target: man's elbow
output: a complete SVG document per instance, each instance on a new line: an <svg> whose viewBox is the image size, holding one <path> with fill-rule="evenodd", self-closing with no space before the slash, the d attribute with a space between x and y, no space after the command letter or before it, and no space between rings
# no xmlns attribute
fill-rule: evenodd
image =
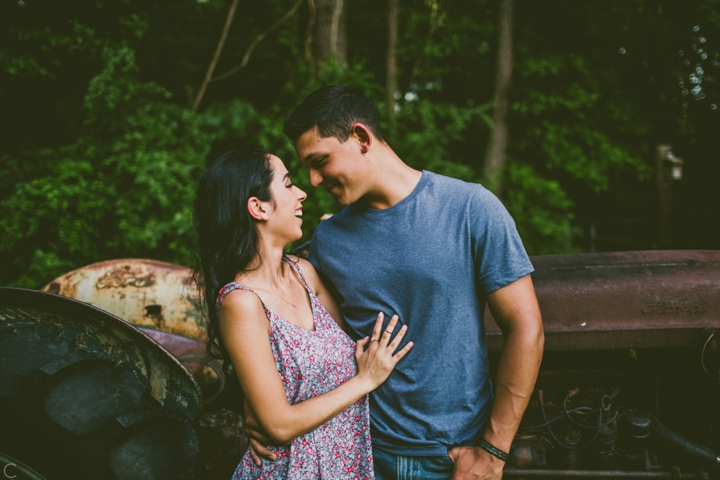
<svg viewBox="0 0 720 480"><path fill-rule="evenodd" d="M544 331L540 314L538 313L536 317L529 321L522 322L521 326L513 329L507 332L507 338L521 346L526 353L534 352L541 357L544 349L545 339Z"/></svg>
<svg viewBox="0 0 720 480"><path fill-rule="evenodd" d="M541 321L536 331L535 336L535 344L538 351L541 356L544 350L545 340L544 330Z"/></svg>
<svg viewBox="0 0 720 480"><path fill-rule="evenodd" d="M544 331L541 314L537 312L532 321L527 323L527 336L529 339L530 343L536 347L541 354L544 348L545 338Z"/></svg>

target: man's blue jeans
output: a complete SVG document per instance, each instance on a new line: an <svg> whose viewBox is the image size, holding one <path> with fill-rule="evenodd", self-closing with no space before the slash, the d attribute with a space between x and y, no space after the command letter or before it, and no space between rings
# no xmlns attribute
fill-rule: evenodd
<svg viewBox="0 0 720 480"><path fill-rule="evenodd" d="M377 480L448 480L452 477L453 469L453 464L451 460L447 455L426 457L420 456L403 456L386 453L377 449L373 449L375 475Z"/></svg>

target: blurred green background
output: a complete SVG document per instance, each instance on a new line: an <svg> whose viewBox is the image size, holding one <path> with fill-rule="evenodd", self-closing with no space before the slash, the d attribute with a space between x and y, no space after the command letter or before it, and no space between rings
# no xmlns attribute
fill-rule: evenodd
<svg viewBox="0 0 720 480"><path fill-rule="evenodd" d="M322 214L337 209L325 191L312 190L288 140L282 134L283 121L306 94L325 84L341 82L362 87L379 108L389 144L411 166L485 184L496 190L515 219L529 253L538 254L666 248L720 248L720 158L720 13L719 0L395 0L72 0L4 0L0 8L0 285L38 288L64 272L96 261L127 257L152 258L194 267L191 209L197 182L207 163L231 148L261 143L286 161L296 183L310 193L305 205L304 241L308 239ZM658 165L656 147L671 144L673 153L684 160L682 179L671 181ZM503 166L488 178L486 152L500 123L510 135L500 158ZM512 65L509 91L499 89L495 74L502 63ZM508 99L507 117L494 116L502 99ZM503 21L512 23L503 38Z"/></svg>

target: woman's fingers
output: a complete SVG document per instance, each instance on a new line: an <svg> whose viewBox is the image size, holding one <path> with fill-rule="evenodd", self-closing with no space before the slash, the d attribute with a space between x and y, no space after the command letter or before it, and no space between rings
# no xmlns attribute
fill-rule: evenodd
<svg viewBox="0 0 720 480"><path fill-rule="evenodd" d="M372 342L379 341L382 334L382 326L384 318L384 313L379 311L377 318L370 341L371 343L370 347L372 347Z"/></svg>
<svg viewBox="0 0 720 480"><path fill-rule="evenodd" d="M393 315L388 325L382 333L382 343L387 346L388 344L399 318L397 315Z"/></svg>
<svg viewBox="0 0 720 480"><path fill-rule="evenodd" d="M355 356L358 358L364 353L365 347L369 341L370 340L369 336L364 338L356 342Z"/></svg>
<svg viewBox="0 0 720 480"><path fill-rule="evenodd" d="M391 352L394 352L400 344L405 335L407 331L407 326L403 325L393 340L388 346Z"/></svg>
<svg viewBox="0 0 720 480"><path fill-rule="evenodd" d="M391 359L393 367L401 358L403 358L412 347L412 342L410 342L401 350L396 353L394 353L399 346L407 332L407 326L403 325L393 339L392 335L399 321L398 315L393 315L383 331L382 327L384 316L383 312L379 312L370 338L366 337L356 343L356 357L359 358L359 356L366 352L365 348L366 344L368 349L373 348L373 343L378 347L374 348L372 356L379 355L386 359Z"/></svg>
<svg viewBox="0 0 720 480"><path fill-rule="evenodd" d="M412 348L414 344L413 342L408 342L400 351L394 354L392 358L394 359L396 363L400 361Z"/></svg>

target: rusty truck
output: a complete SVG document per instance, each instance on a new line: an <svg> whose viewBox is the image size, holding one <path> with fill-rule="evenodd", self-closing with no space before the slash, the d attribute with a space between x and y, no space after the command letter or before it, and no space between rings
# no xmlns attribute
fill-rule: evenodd
<svg viewBox="0 0 720 480"><path fill-rule="evenodd" d="M113 479L124 480L229 478L247 443L242 434L237 380L226 377L218 360L208 356L191 270L157 261L124 259L85 266L47 283L42 292L0 287L0 467L22 479ZM504 474L504 478L720 478L720 284L720 251L648 251L532 256L533 276L546 332L546 350L534 394L516 436ZM487 310L486 333L493 366L503 337Z"/></svg>

